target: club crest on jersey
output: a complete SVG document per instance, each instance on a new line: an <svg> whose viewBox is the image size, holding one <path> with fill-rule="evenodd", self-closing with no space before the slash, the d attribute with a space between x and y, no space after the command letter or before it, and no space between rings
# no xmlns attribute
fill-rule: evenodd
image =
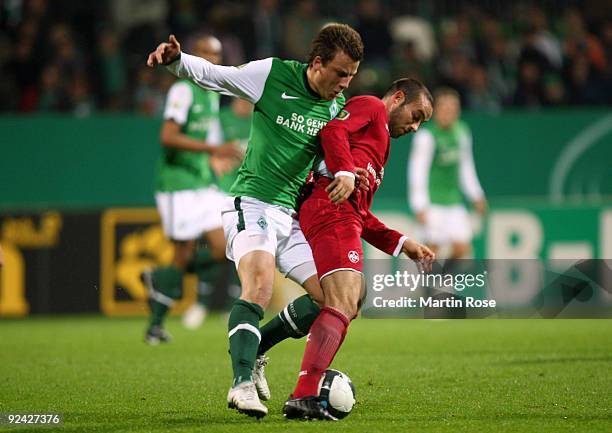
<svg viewBox="0 0 612 433"><path fill-rule="evenodd" d="M356 251L352 250L348 252L348 258L352 263L356 263L360 261L359 255Z"/></svg>
<svg viewBox="0 0 612 433"><path fill-rule="evenodd" d="M263 231L264 230L267 228L267 222L263 216L258 219L257 223Z"/></svg>
<svg viewBox="0 0 612 433"><path fill-rule="evenodd" d="M339 108L336 100L334 99L332 103L329 108L330 116L331 119L336 118L334 117L338 114Z"/></svg>
<svg viewBox="0 0 612 433"><path fill-rule="evenodd" d="M341 110L339 114L337 115L336 119L343 120L345 120L349 118L350 114L349 112L345 110Z"/></svg>

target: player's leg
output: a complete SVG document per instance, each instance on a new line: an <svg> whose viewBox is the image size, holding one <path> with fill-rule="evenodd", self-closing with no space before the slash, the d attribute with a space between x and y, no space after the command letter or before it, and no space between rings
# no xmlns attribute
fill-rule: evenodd
<svg viewBox="0 0 612 433"><path fill-rule="evenodd" d="M224 264L226 260L225 253L226 246L221 217L221 212L228 199L226 195L220 192L215 186L197 190L194 200L197 204L192 217L197 220L202 233L203 242L196 252L193 263L193 270L198 278L197 302L188 308L183 317L183 325L189 329L195 329L199 327L207 315L212 297L218 288L222 281L225 270Z"/></svg>
<svg viewBox="0 0 612 433"><path fill-rule="evenodd" d="M457 259L468 258L471 253L472 227L467 209L462 205L456 205L449 208L448 215L448 224L450 228L449 236L451 244L451 259Z"/></svg>
<svg viewBox="0 0 612 433"><path fill-rule="evenodd" d="M228 242L228 256L236 263L241 283L242 291L239 299L233 304L228 321L228 334L233 373L233 385L228 394L228 406L252 416L262 417L267 413L267 409L259 400L252 376L258 347L261 339L259 324L271 298L275 269L276 239L277 223L274 219L274 210L255 200L236 198L234 202L234 209L223 213L224 228Z"/></svg>
<svg viewBox="0 0 612 433"><path fill-rule="evenodd" d="M293 300L286 306L272 319L263 326L261 330L262 338L258 351L258 356L264 355L269 350L277 344L288 338L298 339L307 335L310 327L320 312L320 305L322 305L323 297L318 279L316 274L308 278L302 285L307 293Z"/></svg>
<svg viewBox="0 0 612 433"><path fill-rule="evenodd" d="M149 295L148 301L151 312L150 320L145 339L147 343L155 345L161 342L169 342L171 339L170 335L165 331L163 326L166 315L173 304L182 297L182 286L183 276L186 268L191 259L195 246L195 241L173 241L174 253L174 257L172 263L168 266L159 267L150 272L143 273L143 279L148 289Z"/></svg>
<svg viewBox="0 0 612 433"><path fill-rule="evenodd" d="M325 301L320 313L310 328L310 334L303 359L298 383L293 394L294 398L317 395L317 388L322 373L328 368L344 339L351 319L357 315L363 277L360 273L346 270L340 270L323 278L321 282L325 296Z"/></svg>
<svg viewBox="0 0 612 433"><path fill-rule="evenodd" d="M242 292L239 299L235 301L230 312L228 323L228 330L230 353L232 362L233 378L232 387L228 394L228 405L252 416L262 417L267 413L267 409L259 401L253 378L253 370L261 335L259 329L259 323L271 298L274 278L274 256L267 251L251 251L239 259L238 272L241 282ZM234 241L235 251L239 251L241 240L240 234Z"/></svg>
<svg viewBox="0 0 612 433"><path fill-rule="evenodd" d="M350 321L357 315L362 285L362 277L361 273L345 270L340 270L323 278L321 282L325 296L325 305L310 328L297 384L290 398L285 404L283 412L287 418L306 418L333 419L326 410L321 409L325 407L318 397L318 387L322 374L330 366L346 335Z"/></svg>
<svg viewBox="0 0 612 433"><path fill-rule="evenodd" d="M284 414L289 418L311 418L332 419L325 407L325 403L318 399L318 386L322 373L328 368L344 339L350 320L356 317L362 293L362 263L363 255L360 236L361 226L354 215L342 213L340 223L327 225L307 233L309 243L312 248L315 262L321 278L321 285L324 296L324 306L310 328L297 385L290 399L285 403ZM318 220L306 222L301 220L305 227L312 227Z"/></svg>
<svg viewBox="0 0 612 433"><path fill-rule="evenodd" d="M148 302L151 312L150 320L145 336L145 341L150 344L156 344L170 341L170 336L163 328L163 322L170 308L176 300L182 298L182 284L185 271L193 256L195 245L195 240L199 235L199 229L190 218L189 209L192 195L192 191L179 191L171 193L156 193L156 200L164 231L167 237L173 240L174 253L171 265L158 267L151 271L147 271L142 274L143 280L148 290Z"/></svg>
<svg viewBox="0 0 612 433"><path fill-rule="evenodd" d="M447 225L447 213L444 206L431 205L426 214L426 221L423 227L424 239L424 243L438 256L439 252L449 243Z"/></svg>
<svg viewBox="0 0 612 433"><path fill-rule="evenodd" d="M291 302L261 328L261 334L262 338L259 346L253 376L260 399L267 400L271 398L271 394L265 373L265 368L269 360L265 354L270 349L281 342L289 338L300 339L307 335L312 324L320 312L320 306L323 302L323 294L316 274L314 262L309 262L296 266L288 276L303 287L308 293L297 298Z"/></svg>

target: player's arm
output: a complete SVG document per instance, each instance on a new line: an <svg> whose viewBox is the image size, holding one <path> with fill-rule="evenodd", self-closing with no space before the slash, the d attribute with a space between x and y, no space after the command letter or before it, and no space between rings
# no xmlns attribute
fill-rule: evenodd
<svg viewBox="0 0 612 433"><path fill-rule="evenodd" d="M351 195L355 188L356 170L350 147L350 135L368 125L378 113L371 110L371 105L367 104L367 100L362 98L349 100L339 116L329 122L319 133L320 140L325 156L325 163L329 172L334 175L334 180L326 189L332 202L337 203L343 202ZM367 172L361 168L358 172L359 178L367 181Z"/></svg>
<svg viewBox="0 0 612 433"><path fill-rule="evenodd" d="M242 151L236 146L232 144L222 145L218 145L220 141L212 139L205 141L192 138L182 132L182 126L186 123L193 100L191 88L186 83L175 83L168 92L164 114L164 121L160 133L160 142L165 147L198 152L203 152L222 157L229 157L242 159Z"/></svg>
<svg viewBox="0 0 612 433"><path fill-rule="evenodd" d="M469 130L465 130L463 134L461 144L460 165L459 169L461 189L471 202L475 208L482 216L486 211L486 201L482 187L477 176L473 157L472 146L472 137Z"/></svg>
<svg viewBox="0 0 612 433"><path fill-rule="evenodd" d="M269 58L248 63L239 67L216 65L204 59L181 52L180 44L172 34L168 42L160 44L155 51L149 54L147 65L152 66L159 64L165 65L170 72L179 77L189 79L201 87L230 96L239 97L255 104L262 96L266 81L271 70L273 58Z"/></svg>
<svg viewBox="0 0 612 433"><path fill-rule="evenodd" d="M412 210L421 224L424 224L426 220L426 211L430 204L429 189L429 173L431 166L435 145L433 135L424 128L414 135L408 169L408 179L409 201Z"/></svg>
<svg viewBox="0 0 612 433"><path fill-rule="evenodd" d="M424 270L430 270L431 263L435 258L435 254L427 247L388 227L369 211L368 212L362 233L363 239L370 244L382 251L393 256L397 256L401 253L405 254L413 260L419 262L424 265Z"/></svg>

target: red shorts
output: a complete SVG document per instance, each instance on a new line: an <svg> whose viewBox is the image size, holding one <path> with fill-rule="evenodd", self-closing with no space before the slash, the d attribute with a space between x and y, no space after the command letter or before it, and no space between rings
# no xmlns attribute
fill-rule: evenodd
<svg viewBox="0 0 612 433"><path fill-rule="evenodd" d="M320 279L337 270L353 270L362 273L363 252L361 239L362 227L362 219L347 201L340 206L332 203L325 192L325 198L309 197L302 205L299 212L300 226L311 248L318 274Z"/></svg>

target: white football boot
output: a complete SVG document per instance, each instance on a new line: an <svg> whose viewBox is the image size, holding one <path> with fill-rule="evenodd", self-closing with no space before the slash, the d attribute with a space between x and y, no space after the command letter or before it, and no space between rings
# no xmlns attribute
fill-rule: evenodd
<svg viewBox="0 0 612 433"><path fill-rule="evenodd" d="M235 386L229 390L227 398L229 408L237 409L239 412L259 419L265 416L268 412L268 408L260 402L255 385L252 381L246 381Z"/></svg>
<svg viewBox="0 0 612 433"><path fill-rule="evenodd" d="M265 374L265 368L268 362L269 358L264 355L260 355L256 357L255 365L253 371L253 380L255 384L259 398L262 400L266 401L270 399L271 395L270 391Z"/></svg>

